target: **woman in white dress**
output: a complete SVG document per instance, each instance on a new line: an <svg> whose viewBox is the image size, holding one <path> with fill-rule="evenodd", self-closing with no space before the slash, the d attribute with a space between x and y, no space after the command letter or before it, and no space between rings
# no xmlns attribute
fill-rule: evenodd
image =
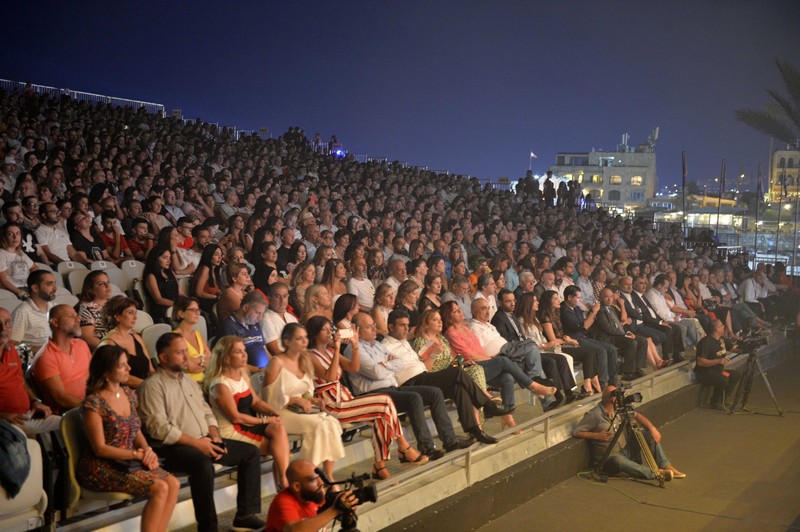
<svg viewBox="0 0 800 532"><path fill-rule="evenodd" d="M265 370L266 402L279 414L288 434L302 434L303 444L298 458L308 460L317 465L321 464L327 475L332 479L335 460L342 458L345 453L341 438L342 430L339 421L334 417L321 410L323 406L322 400L314 397L314 371L311 356L307 350L308 338L305 327L296 323L289 323L282 332L281 339L286 351L273 357Z"/></svg>
<svg viewBox="0 0 800 532"><path fill-rule="evenodd" d="M254 393L250 384L250 375L247 369L247 352L242 339L236 336L226 336L219 339L214 348L203 382L203 386L216 419L221 437L245 442L257 446L262 456L269 454L274 457L273 475L277 491L289 485L285 474L289 463L290 450L286 430L280 419L264 401Z"/></svg>

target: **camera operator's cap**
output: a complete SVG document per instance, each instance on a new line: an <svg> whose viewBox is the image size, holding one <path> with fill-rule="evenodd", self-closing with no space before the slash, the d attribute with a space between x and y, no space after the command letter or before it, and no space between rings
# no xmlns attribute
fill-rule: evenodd
<svg viewBox="0 0 800 532"><path fill-rule="evenodd" d="M299 223L300 227L302 227L306 225L309 221L314 221L315 219L314 215L310 212L305 212L300 216Z"/></svg>
<svg viewBox="0 0 800 532"><path fill-rule="evenodd" d="M5 157L3 161L2 166L6 166L10 165L15 167L19 165L18 164L16 160L12 157Z"/></svg>

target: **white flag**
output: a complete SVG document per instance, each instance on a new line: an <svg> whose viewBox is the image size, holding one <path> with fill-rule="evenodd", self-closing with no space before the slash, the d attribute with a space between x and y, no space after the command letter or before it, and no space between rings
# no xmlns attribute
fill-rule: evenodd
<svg viewBox="0 0 800 532"><path fill-rule="evenodd" d="M531 159L536 159L537 157L537 155L532 151L531 150L530 155Z"/></svg>

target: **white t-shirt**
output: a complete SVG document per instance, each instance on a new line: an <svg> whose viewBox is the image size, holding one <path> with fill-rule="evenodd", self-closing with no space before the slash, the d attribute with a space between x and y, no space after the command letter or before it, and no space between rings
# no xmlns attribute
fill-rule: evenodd
<svg viewBox="0 0 800 532"><path fill-rule="evenodd" d="M33 262L28 256L23 253L15 254L4 249L0 249L0 272L6 272L10 282L19 288L23 288L27 286L27 279L30 273Z"/></svg>
<svg viewBox="0 0 800 532"><path fill-rule="evenodd" d="M374 303L375 287L371 280L364 278L362 281L351 277L346 283L348 292L357 296L358 304L364 307L372 309Z"/></svg>
<svg viewBox="0 0 800 532"><path fill-rule="evenodd" d="M281 334L284 327L290 323L297 323L298 321L293 315L288 312L284 313L285 321L275 312L270 309L266 309L262 318L262 332L264 343L267 344L277 340L282 350L286 349L280 341Z"/></svg>

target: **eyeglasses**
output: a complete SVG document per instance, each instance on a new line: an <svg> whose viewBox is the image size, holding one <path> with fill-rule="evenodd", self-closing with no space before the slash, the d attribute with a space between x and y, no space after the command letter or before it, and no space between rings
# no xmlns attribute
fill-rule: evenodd
<svg viewBox="0 0 800 532"><path fill-rule="evenodd" d="M184 311L189 312L198 312L201 310L198 308L188 308Z"/></svg>

